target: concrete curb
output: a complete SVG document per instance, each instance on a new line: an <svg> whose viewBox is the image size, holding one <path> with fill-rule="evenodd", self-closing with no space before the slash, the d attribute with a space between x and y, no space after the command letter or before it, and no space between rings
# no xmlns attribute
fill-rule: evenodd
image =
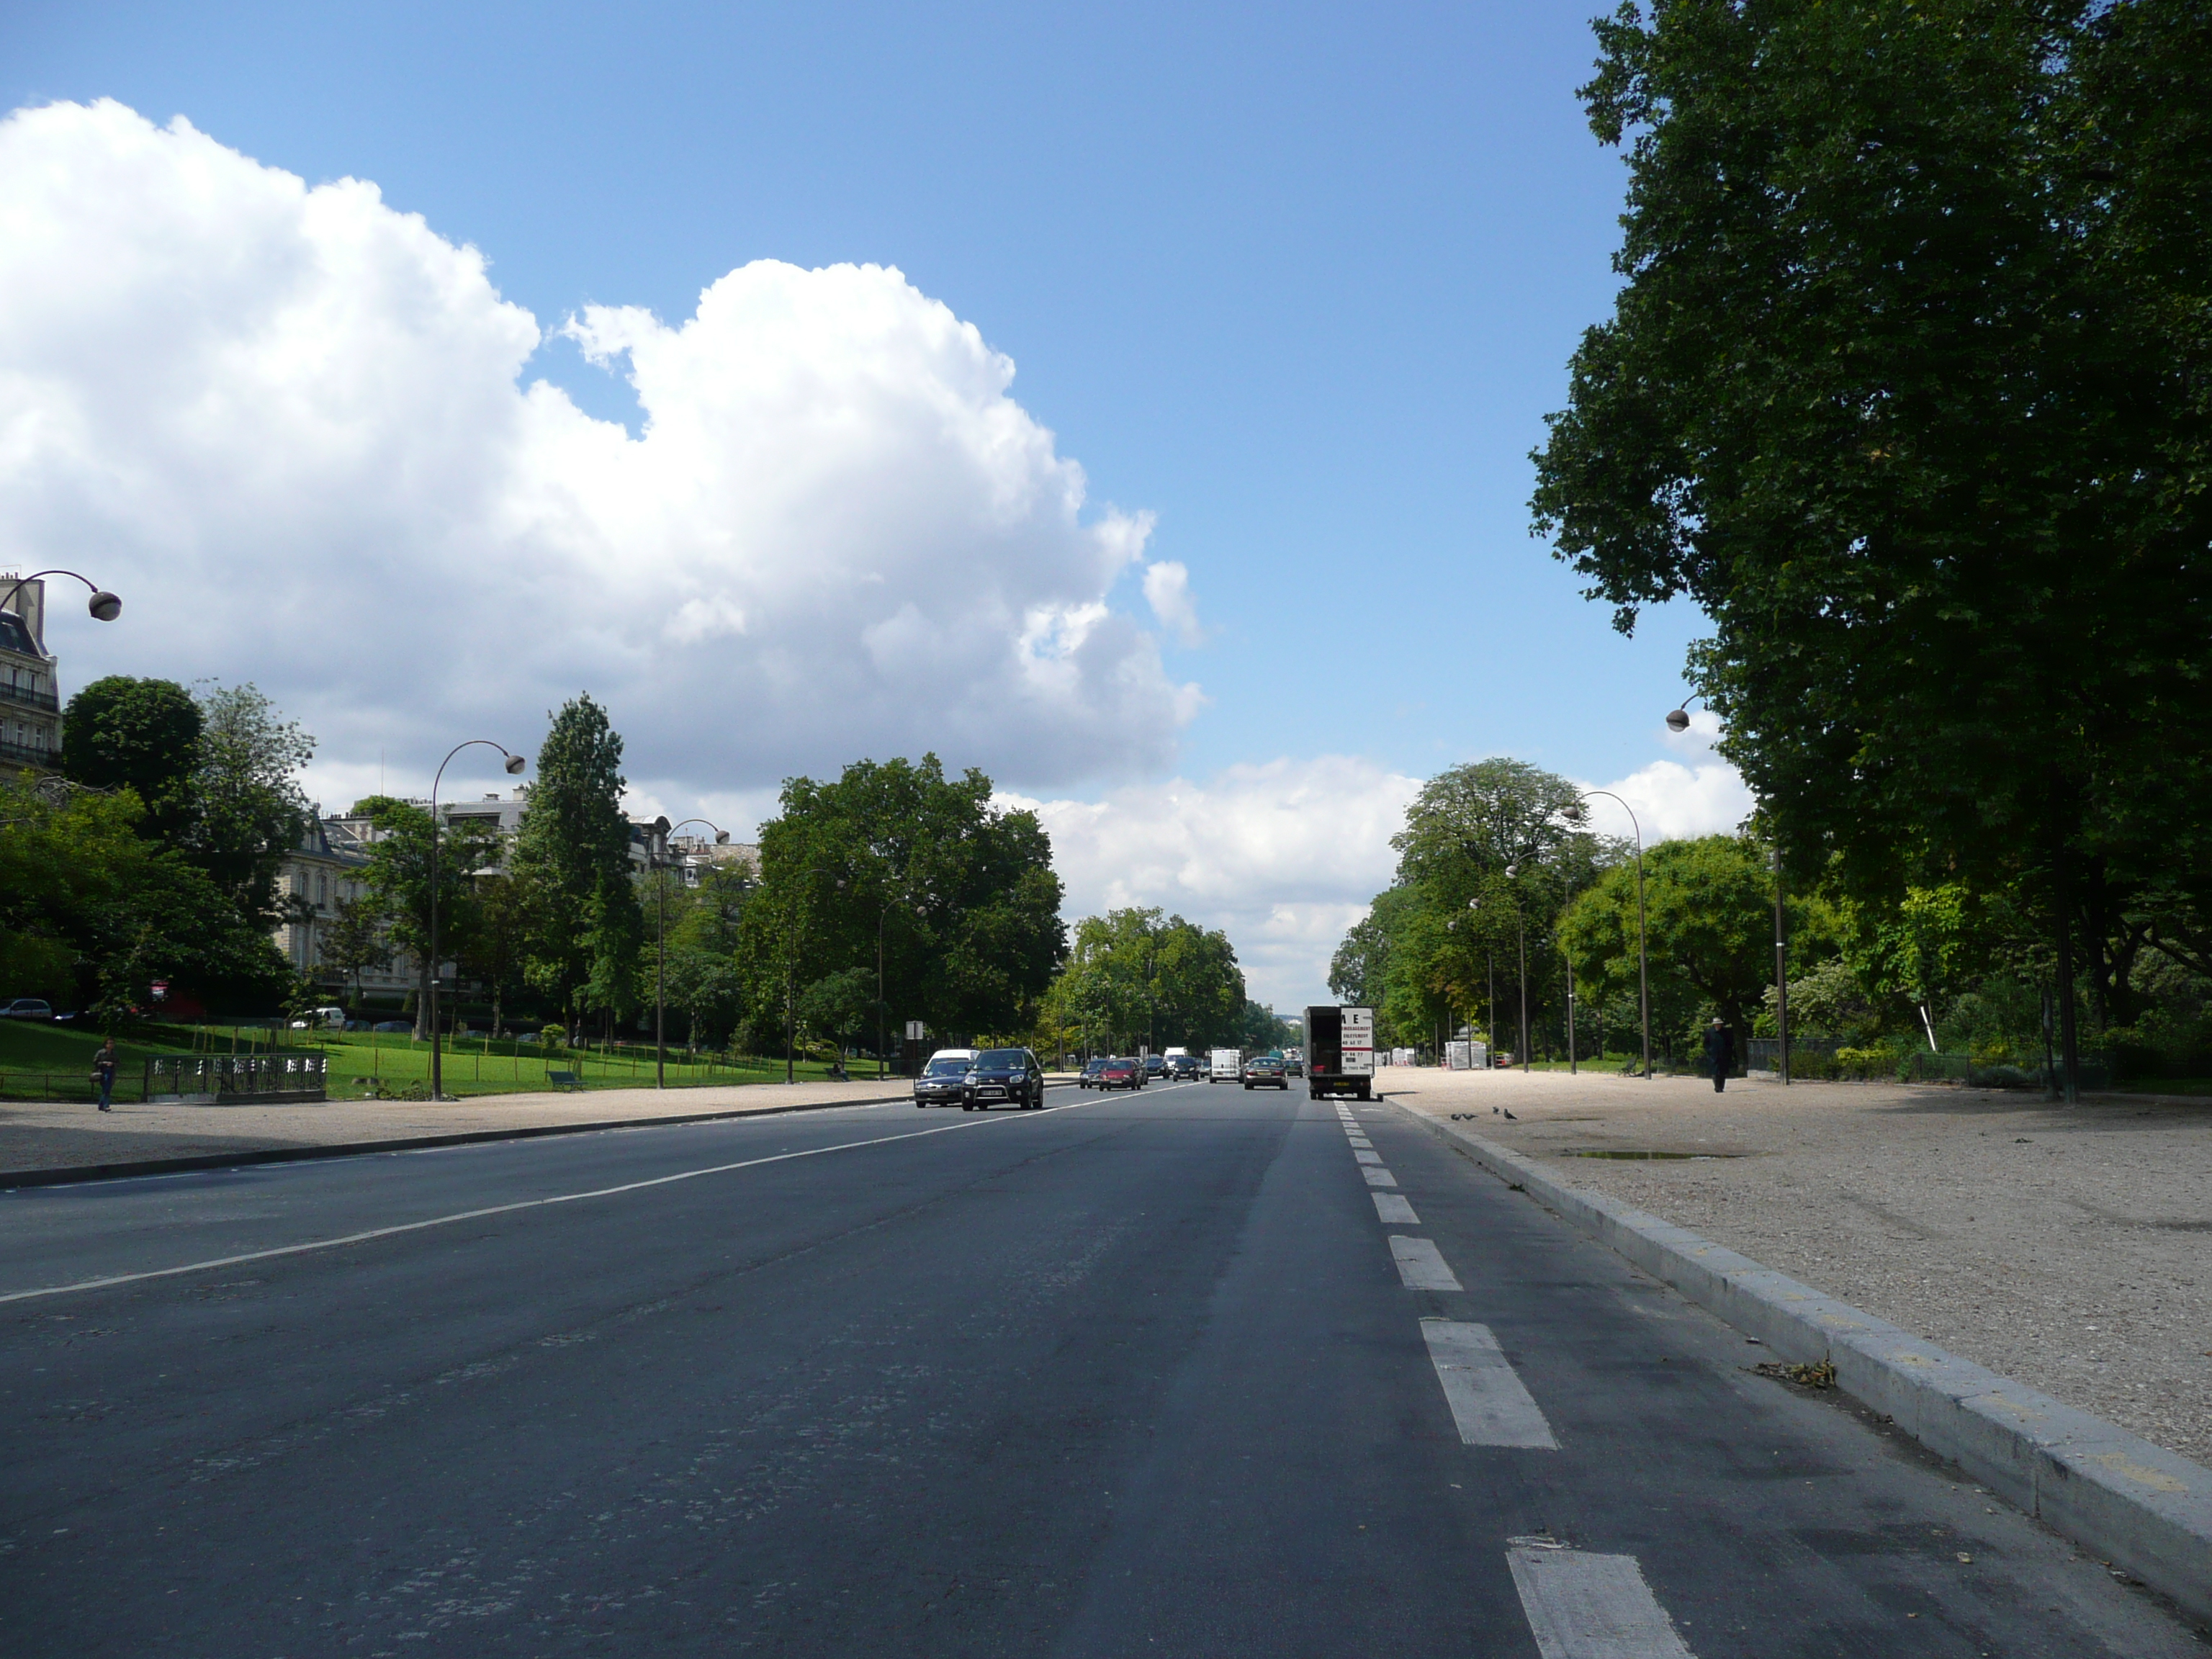
<svg viewBox="0 0 2212 1659"><path fill-rule="evenodd" d="M2172 1598L2194 1617L2212 1622L2212 1470L1962 1358L1731 1250L1603 1194L1572 1188L1538 1164L1460 1127L1400 1106L1415 1121L1456 1142L1486 1168L1791 1363L1832 1363L1839 1387L1999 1494L2094 1554Z"/></svg>
<svg viewBox="0 0 2212 1659"><path fill-rule="evenodd" d="M0 1189L52 1186L272 1164L313 1160L631 1128L663 1127L741 1118L763 1117L804 1111L908 1103L910 1093L757 1108L740 1108L683 1115L483 1130L454 1133L268 1149L112 1164L0 1172Z"/></svg>

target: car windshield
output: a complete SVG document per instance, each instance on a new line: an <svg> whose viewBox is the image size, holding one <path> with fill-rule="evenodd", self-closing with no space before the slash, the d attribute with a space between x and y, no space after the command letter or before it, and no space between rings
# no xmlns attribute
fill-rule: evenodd
<svg viewBox="0 0 2212 1659"><path fill-rule="evenodd" d="M1013 1049L995 1049L983 1052L976 1063L979 1066L997 1068L1020 1067L1025 1063L1024 1051Z"/></svg>
<svg viewBox="0 0 2212 1659"><path fill-rule="evenodd" d="M971 1062L963 1059L940 1058L931 1060L924 1075L931 1077L960 1076L970 1068Z"/></svg>

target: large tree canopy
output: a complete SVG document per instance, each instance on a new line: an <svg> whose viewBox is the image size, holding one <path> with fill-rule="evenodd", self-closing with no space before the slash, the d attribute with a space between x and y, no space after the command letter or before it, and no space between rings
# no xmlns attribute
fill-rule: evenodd
<svg viewBox="0 0 2212 1659"><path fill-rule="evenodd" d="M1539 465L1535 520L1630 629L1641 606L1687 595L1715 623L1692 668L1788 858L1805 873L1835 865L1854 891L1899 894L1911 879L2025 883L2074 929L2149 890L2164 894L2170 932L2197 930L2212 882L2212 830L2198 805L2212 772L2212 240L2204 234L2212 155L2212 11L2197 0L1661 0L1600 23L1601 59L1584 96L1599 138L1628 147L1630 190L1615 316L1586 335Z"/></svg>
<svg viewBox="0 0 2212 1659"><path fill-rule="evenodd" d="M990 779L974 769L951 781L934 754L920 761L856 762L832 782L798 777L785 783L779 816L761 826L759 886L745 902L739 947L760 1012L789 1018L797 994L828 976L883 960L888 1020L923 1019L933 1033L1010 1035L1029 1030L1065 950L1060 882L1052 868L1049 839L1033 813L993 805Z"/></svg>

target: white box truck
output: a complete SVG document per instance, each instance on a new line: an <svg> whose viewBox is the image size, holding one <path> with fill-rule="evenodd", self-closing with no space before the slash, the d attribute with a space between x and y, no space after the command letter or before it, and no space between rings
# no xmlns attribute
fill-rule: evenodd
<svg viewBox="0 0 2212 1659"><path fill-rule="evenodd" d="M1210 1050L1207 1084L1225 1082L1235 1084L1242 1081L1243 1057L1241 1049L1231 1048L1218 1048Z"/></svg>
<svg viewBox="0 0 2212 1659"><path fill-rule="evenodd" d="M1363 1100L1370 1099L1374 1067L1372 1009L1318 1006L1305 1009L1306 1042L1310 1097L1322 1098L1349 1094Z"/></svg>

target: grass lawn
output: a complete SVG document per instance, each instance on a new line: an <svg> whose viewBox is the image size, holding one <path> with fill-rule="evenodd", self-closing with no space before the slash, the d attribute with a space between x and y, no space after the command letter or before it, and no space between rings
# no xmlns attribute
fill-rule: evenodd
<svg viewBox="0 0 2212 1659"><path fill-rule="evenodd" d="M552 1070L575 1073L586 1088L651 1086L654 1080L654 1055L650 1045L620 1045L614 1053L562 1051L549 1054L538 1045L471 1036L447 1042L441 1066L443 1086L448 1095L472 1095L545 1090ZM328 1055L329 1093L332 1098L359 1098L428 1083L430 1046L400 1033L323 1033L315 1043ZM670 1048L666 1079L670 1086L781 1082L786 1072L781 1060L745 1055L732 1064L720 1060L686 1063L681 1048ZM830 1074L825 1061L801 1060L794 1069L798 1079L821 1080ZM871 1070L854 1061L854 1075L866 1076Z"/></svg>
<svg viewBox="0 0 2212 1659"><path fill-rule="evenodd" d="M430 1047L401 1033L270 1032L265 1029L179 1026L143 1030L118 1042L118 1101L143 1100L143 1063L148 1058L194 1053L223 1054L267 1052L273 1036L283 1051L319 1050L327 1057L329 1097L352 1100L428 1087ZM537 1045L467 1036L447 1043L441 1069L445 1091L452 1096L544 1091L553 1069L576 1073L586 1088L651 1086L655 1074L650 1045L619 1045L613 1053L563 1051L550 1055ZM94 1029L32 1022L0 1021L0 1100L90 1100L90 1064L103 1039ZM781 1060L757 1057L689 1063L672 1048L666 1069L669 1086L781 1082L785 1075ZM821 1080L830 1074L826 1062L802 1059L794 1070L799 1079ZM854 1078L872 1076L872 1064L852 1062Z"/></svg>

